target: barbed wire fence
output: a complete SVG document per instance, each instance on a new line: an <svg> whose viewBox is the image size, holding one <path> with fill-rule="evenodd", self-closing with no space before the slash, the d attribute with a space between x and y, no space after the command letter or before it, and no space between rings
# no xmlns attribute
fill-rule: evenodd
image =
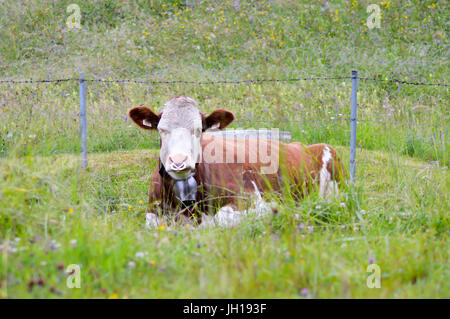
<svg viewBox="0 0 450 319"><path fill-rule="evenodd" d="M80 73L80 77L53 79L6 79L0 80L0 85L55 84L67 82L79 83L80 108L79 112L66 113L34 113L33 116L48 117L68 117L76 119L78 118L80 122L81 158L81 167L86 168L88 164L87 131L87 117L96 117L123 118L127 116L123 114L92 114L88 112L86 108L87 91L86 86L89 83L122 84L130 83L152 85L174 85L181 84L198 86L213 85L230 85L274 83L296 83L306 81L324 81L351 80L351 111L350 117L342 117L331 119L318 119L286 120L286 122L299 123L329 123L346 122L350 124L350 181L355 182L356 164L363 166L367 165L390 166L418 169L449 170L446 166L442 167L434 165L408 165L404 164L400 165L389 163L380 163L372 161L356 161L357 139L357 123L382 123L401 126L439 126L435 124L422 123L403 121L390 121L366 119L357 119L357 107L358 81L404 85L438 87L449 87L449 84L442 83L415 82L396 79L383 79L379 77L367 78L369 77L358 77L357 71L353 71L351 76L328 77L324 76L284 78L284 79L265 78L234 80L214 80L200 81L166 80L124 79L85 78L84 74ZM279 124L281 120L253 120L252 118L251 123L270 123ZM8 116L17 117L24 116L20 113L9 113ZM242 119L237 119L236 123L242 123L250 120ZM4 116L0 112L0 117Z"/></svg>

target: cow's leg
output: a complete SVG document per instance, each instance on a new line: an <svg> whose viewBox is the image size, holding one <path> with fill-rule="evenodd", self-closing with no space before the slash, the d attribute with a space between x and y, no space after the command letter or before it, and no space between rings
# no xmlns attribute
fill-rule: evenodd
<svg viewBox="0 0 450 319"><path fill-rule="evenodd" d="M145 214L146 224L146 228L150 229L154 229L162 225L167 223L167 218L164 217L164 208L162 203L158 203L152 202L154 203L150 204Z"/></svg>
<svg viewBox="0 0 450 319"><path fill-rule="evenodd" d="M254 198L253 207L245 210L241 211L237 209L238 205L236 198L229 204L220 208L214 216L203 215L202 220L201 226L204 227L214 226L225 227L231 227L235 226L240 223L242 219L251 213L258 217L264 216L271 212L271 205L263 200L260 192L255 182L251 181L252 189L246 188L244 191L248 198Z"/></svg>
<svg viewBox="0 0 450 319"><path fill-rule="evenodd" d="M145 215L146 219L146 227L149 229L154 229L161 225L163 223L162 219L159 218L157 214L147 212Z"/></svg>
<svg viewBox="0 0 450 319"><path fill-rule="evenodd" d="M251 188L247 190L247 192L250 196L254 198L254 201L252 202L252 206L253 207L248 210L254 212L258 217L263 216L271 212L274 205L274 203L269 203L263 200L261 193L256 184L252 179L251 184Z"/></svg>
<svg viewBox="0 0 450 319"><path fill-rule="evenodd" d="M167 223L167 219L158 211L156 207L152 207L147 210L145 214L146 223L145 224L147 229L154 229L166 223Z"/></svg>
<svg viewBox="0 0 450 319"><path fill-rule="evenodd" d="M149 229L154 229L164 224L168 224L168 220L166 217L166 213L168 208L164 200L164 195L162 182L161 177L157 168L152 175L150 182L150 187L148 195L148 208L145 215L146 221L146 227Z"/></svg>
<svg viewBox="0 0 450 319"><path fill-rule="evenodd" d="M202 227L209 227L213 226L226 227L232 227L238 224L241 220L243 216L242 212L236 209L234 205L229 204L220 208L214 216L206 215L202 215L202 223L199 225Z"/></svg>
<svg viewBox="0 0 450 319"><path fill-rule="evenodd" d="M146 212L146 227L149 229L153 229L158 227L158 226L170 224L171 222L170 216L171 208L168 204L162 201L159 203L154 203L151 207L150 205L148 209Z"/></svg>

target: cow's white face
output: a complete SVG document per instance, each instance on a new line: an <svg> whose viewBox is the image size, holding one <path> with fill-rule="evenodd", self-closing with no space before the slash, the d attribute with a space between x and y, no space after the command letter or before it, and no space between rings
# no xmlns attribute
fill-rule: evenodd
<svg viewBox="0 0 450 319"><path fill-rule="evenodd" d="M224 110L217 110L206 116L200 113L196 103L192 98L180 96L173 98L166 103L161 113L157 115L148 108L141 106L130 109L128 113L130 118L140 127L146 129L157 129L161 138L160 159L168 174L174 179L178 180L185 179L191 176L195 173L195 164L201 162L202 153L201 142L202 132L209 128L214 128L223 129L234 120L234 116L231 112Z"/></svg>
<svg viewBox="0 0 450 319"><path fill-rule="evenodd" d="M201 115L196 105L195 101L187 97L179 97L171 100L165 105L159 122L157 128L161 138L160 159L166 170L171 177L175 179L185 179L194 174L195 164L201 162L201 148L202 120Z"/></svg>

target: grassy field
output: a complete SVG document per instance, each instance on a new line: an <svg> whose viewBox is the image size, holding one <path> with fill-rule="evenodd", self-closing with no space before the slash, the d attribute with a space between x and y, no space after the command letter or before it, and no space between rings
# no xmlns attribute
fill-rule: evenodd
<svg viewBox="0 0 450 319"><path fill-rule="evenodd" d="M164 227L154 231L144 229L144 217L149 178L156 164L158 135L141 131L126 118L126 110L138 104L157 109L173 95L188 95L197 100L204 113L221 106L234 112L237 119L231 128L278 128L291 131L294 140L306 143L326 142L336 147L348 164L350 79L229 85L157 84L87 82L89 169L80 171L78 82L15 84L0 82L0 298L140 298L266 297L271 298L449 298L449 170L449 91L447 87L403 85L389 82L360 81L358 91L358 122L357 184L329 203L314 193L298 204L286 195L278 213L259 220L248 218L235 228L194 229L186 227ZM197 81L324 76L334 77L349 76L353 68L363 77L442 83L448 83L448 6L446 1L378 1L382 14L380 29L368 29L366 8L373 1L204 1L187 8L184 1L80 1L82 29L68 30L66 7L74 1L0 1L0 79L49 79L77 77L82 70L88 78ZM81 289L66 287L66 268L73 263L81 266ZM381 269L381 289L367 288L368 264L376 263ZM266 199L277 201L270 193Z"/></svg>

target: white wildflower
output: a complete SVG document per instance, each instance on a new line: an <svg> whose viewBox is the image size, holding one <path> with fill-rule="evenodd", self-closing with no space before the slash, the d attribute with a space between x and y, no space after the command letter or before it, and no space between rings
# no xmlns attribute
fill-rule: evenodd
<svg viewBox="0 0 450 319"><path fill-rule="evenodd" d="M144 256L144 252L136 252L135 257L138 258L143 258Z"/></svg>

